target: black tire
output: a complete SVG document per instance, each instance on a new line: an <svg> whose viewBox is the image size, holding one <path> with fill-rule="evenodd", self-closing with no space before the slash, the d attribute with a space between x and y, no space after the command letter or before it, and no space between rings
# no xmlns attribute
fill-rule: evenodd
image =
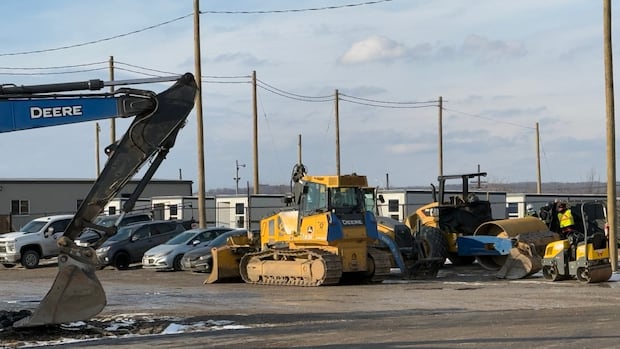
<svg viewBox="0 0 620 349"><path fill-rule="evenodd" d="M112 265L119 270L127 270L129 267L130 263L130 259L129 255L125 252L119 252L114 256Z"/></svg>
<svg viewBox="0 0 620 349"><path fill-rule="evenodd" d="M448 249L448 245L447 240L444 233L437 228L425 226L422 226L420 230L417 234L417 238L421 239L423 243L425 250L427 258L441 258L445 261L449 256Z"/></svg>
<svg viewBox="0 0 620 349"><path fill-rule="evenodd" d="M473 256L461 256L456 253L450 252L448 257L453 265L458 266L469 265L473 264L477 257Z"/></svg>
<svg viewBox="0 0 620 349"><path fill-rule="evenodd" d="M35 250L30 249L23 252L21 257L20 262L26 269L31 269L35 268L39 265L40 257L39 253Z"/></svg>
<svg viewBox="0 0 620 349"><path fill-rule="evenodd" d="M183 257L183 254L181 254L176 256L175 257L172 264L172 266L174 271L180 271L183 269L182 266L181 261Z"/></svg>
<svg viewBox="0 0 620 349"><path fill-rule="evenodd" d="M9 264L7 263L2 265L6 268L11 268L15 267L15 264Z"/></svg>

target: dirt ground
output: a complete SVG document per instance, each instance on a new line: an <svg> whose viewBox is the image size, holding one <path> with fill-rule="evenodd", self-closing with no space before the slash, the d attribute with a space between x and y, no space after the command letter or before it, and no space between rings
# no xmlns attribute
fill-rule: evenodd
<svg viewBox="0 0 620 349"><path fill-rule="evenodd" d="M403 280L396 274L379 285L344 285L314 288L262 286L234 283L202 285L206 275L188 272L157 272L136 267L123 272L109 267L96 272L107 294L108 305L99 315L87 322L24 330L7 329L0 331L0 349L57 344L63 347L176 348L187 346L217 348L239 347L258 348L511 348L616 348L620 346L620 286L614 274L609 282L586 285L573 280L551 283L537 274L527 279L513 281L497 279L493 273L473 265L464 267L446 266L433 281ZM50 287L57 271L54 263L32 270L0 267L0 311L14 311L20 309L34 309Z"/></svg>

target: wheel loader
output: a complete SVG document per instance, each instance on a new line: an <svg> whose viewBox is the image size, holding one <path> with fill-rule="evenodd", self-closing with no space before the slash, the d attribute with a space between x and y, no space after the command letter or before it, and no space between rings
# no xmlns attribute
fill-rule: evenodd
<svg viewBox="0 0 620 349"><path fill-rule="evenodd" d="M231 239L226 246L213 249L213 270L206 283L241 278L245 283L279 285L314 286L337 284L341 282L366 283L382 282L391 272L391 254L386 250L378 247L377 242L380 238L374 213L366 207L364 190L367 186L367 178L356 174L336 176L308 176L304 165L297 164L291 176L294 209L276 213L261 220L260 233L251 236Z"/></svg>
<svg viewBox="0 0 620 349"><path fill-rule="evenodd" d="M552 281L556 281L575 278L584 283L594 283L607 281L611 277L612 271L609 254L609 246L605 205L600 202L571 204L571 211L575 220L575 229L567 234L564 239L553 242L547 245L544 257L542 261L542 270L544 278ZM557 213L550 216L557 221Z"/></svg>

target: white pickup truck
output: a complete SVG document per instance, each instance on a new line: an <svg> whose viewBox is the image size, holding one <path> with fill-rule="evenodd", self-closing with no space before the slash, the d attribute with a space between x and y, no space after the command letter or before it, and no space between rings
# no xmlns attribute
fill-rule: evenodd
<svg viewBox="0 0 620 349"><path fill-rule="evenodd" d="M45 259L55 257L59 255L59 249L57 245L57 240L63 233L74 215L56 215L45 217L37 218L31 221L22 227L19 232L12 232L0 235L0 263L8 268L15 266L18 262L26 268L31 269L38 266L40 259Z"/></svg>

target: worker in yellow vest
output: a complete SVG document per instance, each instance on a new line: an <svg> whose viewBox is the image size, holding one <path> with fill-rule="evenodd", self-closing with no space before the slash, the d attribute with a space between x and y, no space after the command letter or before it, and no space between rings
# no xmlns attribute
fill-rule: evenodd
<svg viewBox="0 0 620 349"><path fill-rule="evenodd" d="M575 231L575 222L570 208L568 208L566 203L560 201L557 208L559 225L561 233L565 237L570 233Z"/></svg>

